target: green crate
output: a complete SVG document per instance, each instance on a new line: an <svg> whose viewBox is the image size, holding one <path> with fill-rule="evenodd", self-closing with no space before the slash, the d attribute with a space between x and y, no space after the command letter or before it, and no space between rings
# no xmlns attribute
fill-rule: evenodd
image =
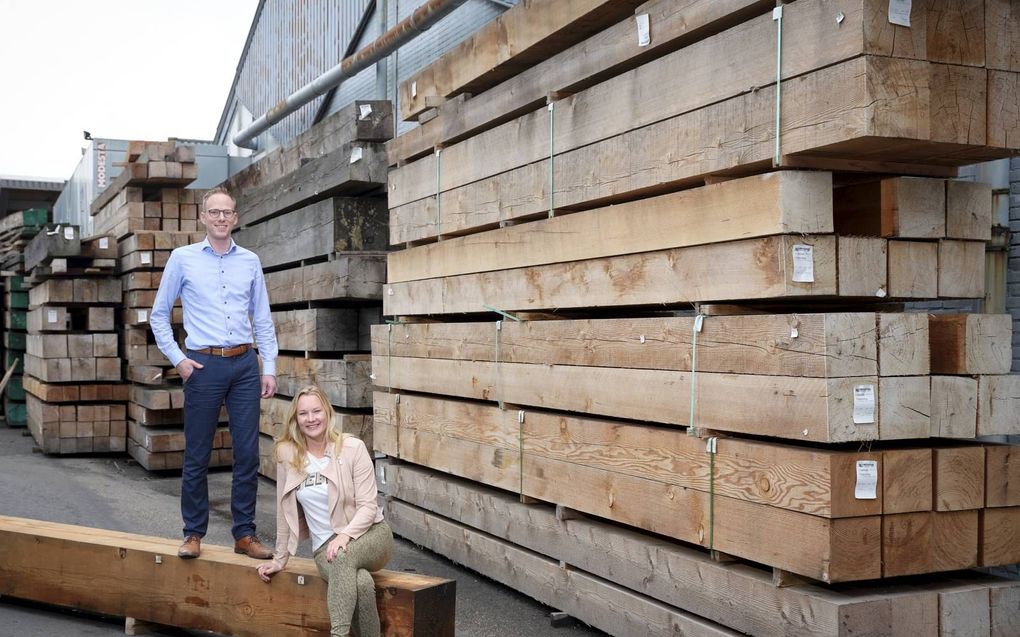
<svg viewBox="0 0 1020 637"><path fill-rule="evenodd" d="M25 401L25 391L24 389L21 375L17 375L11 377L5 390L5 396L11 400L20 401Z"/></svg>
<svg viewBox="0 0 1020 637"><path fill-rule="evenodd" d="M38 208L32 208L22 211L23 223L24 226L34 226L39 227L49 223L49 214L46 209Z"/></svg>
<svg viewBox="0 0 1020 637"><path fill-rule="evenodd" d="M22 369L24 354L25 353L20 351L6 350L3 355L4 365L4 369L5 371L11 367L15 361L18 361L19 369Z"/></svg>
<svg viewBox="0 0 1020 637"><path fill-rule="evenodd" d="M24 276L19 275L6 278L6 286L9 291L28 291L29 287L24 284Z"/></svg>
<svg viewBox="0 0 1020 637"><path fill-rule="evenodd" d="M3 341L5 348L11 350L25 351L26 347L27 333L18 331L5 331Z"/></svg>
<svg viewBox="0 0 1020 637"><path fill-rule="evenodd" d="M12 291L7 293L6 305L8 308L19 309L28 309L28 292L20 291Z"/></svg>
<svg viewBox="0 0 1020 637"><path fill-rule="evenodd" d="M27 330L27 313L23 310L12 310L7 313L7 324L11 330Z"/></svg>
<svg viewBox="0 0 1020 637"><path fill-rule="evenodd" d="M25 402L13 401L9 399L4 399L4 413L8 426L13 427L23 427L27 426L27 411Z"/></svg>

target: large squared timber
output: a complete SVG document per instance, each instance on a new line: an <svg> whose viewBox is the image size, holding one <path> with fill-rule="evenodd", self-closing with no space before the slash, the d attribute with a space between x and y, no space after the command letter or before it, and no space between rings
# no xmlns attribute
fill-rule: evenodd
<svg viewBox="0 0 1020 637"><path fill-rule="evenodd" d="M292 558L286 570L276 576L269 587L255 576L252 561L226 547L204 546L201 558L183 561L176 557L177 541L84 527L1 516L0 521L0 571L5 575L0 581L0 594L197 630L206 630L241 637L329 635L329 621L325 603L326 587L311 559ZM376 597L384 634L405 637L424 636L453 637L455 585L449 580L414 574L382 571L375 573Z"/></svg>

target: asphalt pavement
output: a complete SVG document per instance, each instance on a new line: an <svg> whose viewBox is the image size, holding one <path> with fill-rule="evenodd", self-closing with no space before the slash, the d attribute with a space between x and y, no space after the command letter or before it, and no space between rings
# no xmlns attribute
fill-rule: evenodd
<svg viewBox="0 0 1020 637"><path fill-rule="evenodd" d="M127 456L78 457L42 455L25 429L11 429L0 423L0 514L176 539L182 534L179 507L180 475L149 473ZM427 550L398 538L395 554L387 568L428 574L457 580L457 637L598 637L606 634L577 622L573 626L553 627L548 617L552 609ZM102 617L4 598L0 600L0 637L112 636L125 634L123 618ZM210 473L211 526L204 544L231 545L229 500L230 470L215 470ZM259 536L271 546L275 539L275 488L271 481L260 477L257 522ZM170 630L153 634L168 636L211 635L204 632ZM309 546L303 545L298 554L310 557Z"/></svg>

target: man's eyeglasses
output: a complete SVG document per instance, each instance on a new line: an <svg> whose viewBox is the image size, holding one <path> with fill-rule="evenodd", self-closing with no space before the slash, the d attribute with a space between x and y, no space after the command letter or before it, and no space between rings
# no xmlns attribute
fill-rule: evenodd
<svg viewBox="0 0 1020 637"><path fill-rule="evenodd" d="M230 219L234 218L237 214L235 210L229 209L211 209L204 212L211 217L215 218L220 217L226 219Z"/></svg>

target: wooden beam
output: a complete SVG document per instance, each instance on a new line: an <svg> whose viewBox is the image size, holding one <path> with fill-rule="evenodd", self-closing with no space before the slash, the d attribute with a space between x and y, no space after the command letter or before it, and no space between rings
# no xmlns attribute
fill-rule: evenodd
<svg viewBox="0 0 1020 637"><path fill-rule="evenodd" d="M980 512L980 545L978 562L980 566L994 566L1014 564L1020 561L1020 507L983 508Z"/></svg>
<svg viewBox="0 0 1020 637"><path fill-rule="evenodd" d="M999 507L1020 506L1020 448L1013 445L990 445L985 446L986 458L985 476L986 480L985 493L985 507Z"/></svg>
<svg viewBox="0 0 1020 637"><path fill-rule="evenodd" d="M985 448L981 446L933 448L934 496L934 511L954 511L980 509L985 506Z"/></svg>
<svg viewBox="0 0 1020 637"><path fill-rule="evenodd" d="M832 185L831 174L785 171L753 176L662 196L513 226L393 252L388 256L388 282L392 283L620 255L779 234L832 233Z"/></svg>
<svg viewBox="0 0 1020 637"><path fill-rule="evenodd" d="M946 237L946 192L944 180L907 177L897 177L845 186L837 189L833 196L836 233L842 234L895 238L939 239Z"/></svg>
<svg viewBox="0 0 1020 637"><path fill-rule="evenodd" d="M640 6L640 12L648 14L654 33L647 46L634 47L636 33L633 19L624 20L508 79L496 87L469 98L462 95L446 101L437 108L437 117L424 125L409 130L387 144L390 164L395 165L431 152L435 147L460 140L544 105L550 92L577 92L604 80L609 69L620 73L654 57L687 45L740 23L752 16L767 13L775 5L767 0L726 0L705 4L695 0L659 0Z"/></svg>
<svg viewBox="0 0 1020 637"><path fill-rule="evenodd" d="M929 329L932 372L940 374L959 374L964 375L987 374L1008 374L1012 364L1012 317L1007 314L933 314L929 316Z"/></svg>
<svg viewBox="0 0 1020 637"><path fill-rule="evenodd" d="M349 408L367 408L371 406L371 357L367 355L345 355L342 360L326 359L307 359L283 354L277 360L277 392L286 396L293 396L302 388L309 385L315 385L322 389L333 405Z"/></svg>
<svg viewBox="0 0 1020 637"><path fill-rule="evenodd" d="M302 164L276 181L237 193L237 208L241 226L248 226L275 215L289 211L327 197L343 195L360 195L375 191L386 182L386 162L381 144L366 142L353 142L344 144L331 152Z"/></svg>
<svg viewBox="0 0 1020 637"><path fill-rule="evenodd" d="M878 375L878 357L894 357L898 351L914 347L924 352L923 331L891 329L878 336L875 326L879 316L889 326L897 325L896 317L905 315L858 312L853 313L710 316L704 319L698 336L697 368L699 372L776 375L827 378ZM554 364L687 371L691 369L693 317L652 317L619 319L516 321L505 320L500 324L498 360L507 363ZM455 323L412 323L372 326L372 348L375 356L496 361L497 327L495 321ZM386 385L387 366L374 368L381 385Z"/></svg>
<svg viewBox="0 0 1020 637"><path fill-rule="evenodd" d="M559 522L551 505L523 506L510 494L413 465L382 462L380 489L397 499L478 530L586 572L605 577L633 591L725 625L740 632L768 637L868 634L884 637L938 636L938 593L959 585L959 580L936 575L926 578L924 587L900 580L884 582L879 593L873 586L823 587L806 584L776 589L769 572L740 563L719 564L711 561L706 553L676 543L590 518ZM1020 616L1020 607L1007 604L1017 582L976 574L967 575L972 585L983 585L990 591L1002 584L999 621L1005 623ZM432 532L417 536L427 547L434 540ZM408 532L393 515L390 519L399 534ZM505 566L493 572L505 572Z"/></svg>
<svg viewBox="0 0 1020 637"><path fill-rule="evenodd" d="M387 246L387 211L384 199L364 198L332 197L308 205L250 227L238 230L234 234L235 241L258 255L264 268L272 268L347 251L385 250Z"/></svg>
<svg viewBox="0 0 1020 637"><path fill-rule="evenodd" d="M5 575L0 582L0 594L93 612L130 617L177 627L253 637L327 635L329 631L325 585L311 560L294 557L269 586L254 577L252 560L234 554L230 547L204 546L201 558L185 561L175 557L177 541L70 525L0 516L0 562ZM404 636L433 635L445 637L453 636L455 582L417 574L382 571L375 573L377 602L384 634ZM49 575L56 559L61 576L57 579Z"/></svg>
<svg viewBox="0 0 1020 637"><path fill-rule="evenodd" d="M978 379L977 412L977 436L1000 435L1020 435L1020 375L980 375Z"/></svg>
<svg viewBox="0 0 1020 637"><path fill-rule="evenodd" d="M400 119L407 121L415 118L422 112L435 105L434 98L448 98L463 93L480 93L527 68L585 39L590 35L630 15L644 0L625 0L621 2L609 0L535 0L529 4L511 8L472 34L444 55L402 82L399 87Z"/></svg>
<svg viewBox="0 0 1020 637"><path fill-rule="evenodd" d="M266 273L265 279L271 304L301 303L320 300L381 300L385 278L386 256L380 252L364 252L355 254L336 254L329 261Z"/></svg>
<svg viewBox="0 0 1020 637"><path fill-rule="evenodd" d="M971 439L976 437L978 384L976 379L969 377L931 375L931 437L954 438L967 438Z"/></svg>
<svg viewBox="0 0 1020 637"><path fill-rule="evenodd" d="M384 315L418 315L485 311L486 306L508 311L678 303L740 299L759 299L797 296L836 295L836 243L834 237L825 235L791 236L784 235L605 258L420 281L388 284L384 298ZM794 246L807 246L796 251L813 265L812 281L794 281Z"/></svg>
<svg viewBox="0 0 1020 637"><path fill-rule="evenodd" d="M24 250L24 265L26 273L39 265L48 262L55 257L78 256L81 252L81 246L79 230L78 226L67 225L45 226L28 244Z"/></svg>
<svg viewBox="0 0 1020 637"><path fill-rule="evenodd" d="M989 184L952 180L947 180L946 185L946 237L951 239L991 241L992 211L992 189Z"/></svg>
<svg viewBox="0 0 1020 637"><path fill-rule="evenodd" d="M272 312L273 323L276 327L278 343L281 350L323 352L348 352L367 351L369 347L368 325L382 321L377 308L365 308L315 308Z"/></svg>
<svg viewBox="0 0 1020 637"><path fill-rule="evenodd" d="M373 357L377 385L402 389L529 406L679 425L689 425L690 372L510 363L489 363L453 360ZM855 387L871 387L869 395L877 402L880 390L877 376L825 379L707 373L698 373L696 424L716 430L821 442L839 442L877 439L881 427L886 424L880 418L878 403L861 411L860 422L854 423ZM924 422L924 433L930 426Z"/></svg>
<svg viewBox="0 0 1020 637"><path fill-rule="evenodd" d="M985 294L985 242L975 241L941 240L938 244L938 297L943 298L983 298Z"/></svg>

